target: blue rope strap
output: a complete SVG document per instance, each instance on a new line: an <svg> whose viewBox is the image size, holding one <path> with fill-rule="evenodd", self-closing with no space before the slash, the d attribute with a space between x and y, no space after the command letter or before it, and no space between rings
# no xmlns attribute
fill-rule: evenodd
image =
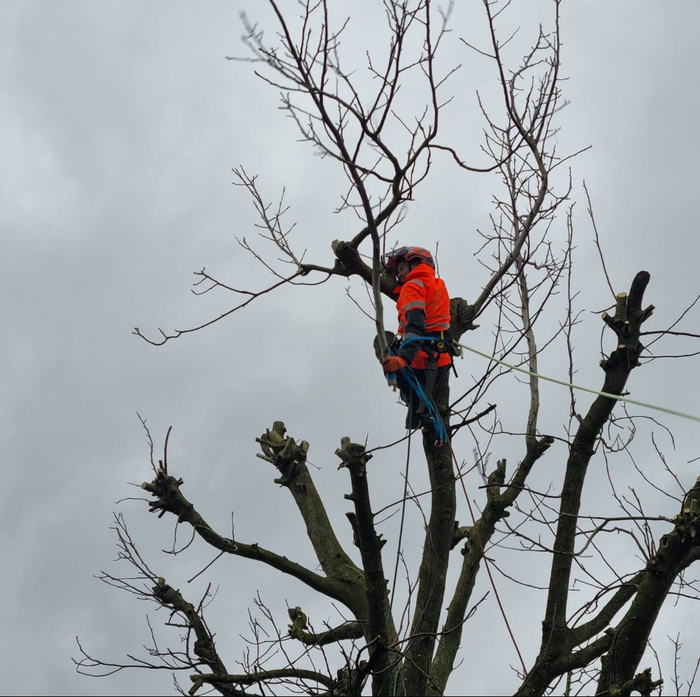
<svg viewBox="0 0 700 697"><path fill-rule="evenodd" d="M436 406L432 400L428 398L421 383L411 368L408 366L400 370L411 388L425 405L433 426L437 439L444 443L449 441L449 437L443 423ZM414 341L435 341L437 337L412 337L402 342L404 344ZM395 384L396 378L394 372L386 375L387 381L391 384ZM393 347L389 347L390 355L397 355L397 350Z"/></svg>

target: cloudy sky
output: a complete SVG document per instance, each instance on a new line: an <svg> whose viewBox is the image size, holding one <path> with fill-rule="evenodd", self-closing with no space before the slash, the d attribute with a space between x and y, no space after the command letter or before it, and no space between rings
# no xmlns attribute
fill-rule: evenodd
<svg viewBox="0 0 700 697"><path fill-rule="evenodd" d="M343 435L378 446L402 435L403 412L384 385L370 348L374 328L348 298L343 280L269 295L211 328L155 348L131 334L135 326L148 335L195 326L232 306L232 296L191 294L192 272L204 268L234 286L261 290L272 278L235 240L245 236L260 249L253 206L245 191L232 185L234 166L259 175L260 190L273 201L285 190L298 246L314 264L330 264L330 241L350 238L358 229L357 218L333 214L346 184L333 162L316 157L278 108L278 93L255 78L251 64L225 61L225 56L243 56L241 10L272 33L275 26L263 1L4 0L0 5L0 221L2 426L2 654L5 658L3 694L151 694L172 689L170 674L132 671L99 681L75 674L76 634L92 654L114 662L148 642L147 606L93 579L103 569L118 574L112 512L122 512L153 569L196 600L208 579L221 588L209 616L234 665L244 646L238 635L247 633L247 608L258 590L286 625L284 603L314 607L306 590L237 559L220 559L206 578L187 583L214 556L200 543L176 560L160 552L172 546L172 521L149 516L142 501L115 502L140 493L132 486L149 478L148 445L137 412L147 419L158 453L171 424L170 469L185 480L185 493L212 525L227 535L233 510L237 536L312 563L301 522L267 464L255 458L255 437L280 418L294 437L308 439L320 489L346 541L347 480L333 453ZM700 151L697 128L700 6L694 1L580 0L563 4L562 16L564 96L570 103L558 116L560 152L593 148L573 161L578 307L583 313L576 340L577 381L598 388L601 322L595 314L611 304L585 211L584 179L591 195L614 290L626 290L635 272L645 268L653 276L645 299L656 306L652 329L667 327L697 295L697 164ZM439 245L441 272L453 294L473 299L488 278L474 256L481 242L475 230L488 228L496 177L465 174L441 159L395 236L404 244ZM482 127L474 92L496 98L494 67L475 57L458 39L486 45L480 2L457 9L442 59L444 68L464 64L449 85L456 102L446 111L444 137L478 162ZM632 374L633 398L699 414L700 358L654 361ZM464 641L464 661L450 689L475 693L493 686L493 675L479 669L490 646L502 644L504 665L517 663L493 605L481 608ZM361 67L364 50L384 47L377 0L334 2L338 18L349 15L348 62ZM675 436L675 449L661 427L654 436L686 486L697 477L697 423L664 417ZM540 594L526 608L503 578L503 596L529 663L539 642ZM667 657L667 633L697 646L696 608L688 604L669 609L659 624L656 648ZM380 504L400 498L404 450L395 450L373 460ZM551 21L551 4L544 1L517 3L507 21L527 42L537 23ZM568 395L547 386L542 431L563 434ZM510 406L527 393L513 377L491 396L516 431L525 423ZM484 367L475 356L463 361L453 390L465 391ZM666 485L647 433L639 454L653 480ZM467 338L475 347L489 352L495 313ZM566 358L552 349L540 361L542 371L565 378ZM699 346L670 338L656 345L659 354L689 353ZM676 504L650 492L649 512L674 515ZM504 440L496 443L491 456L517 459L522 448ZM562 449L548 460L545 479L558 484ZM694 311L678 328L700 332L700 312ZM473 458L468 437L455 444L460 460ZM505 670L497 690L511 690L516 679ZM425 481L418 458L412 464L417 490ZM420 516L414 510L410 524L420 547ZM366 304L362 289L353 283L353 296ZM698 658L688 650L686 668ZM563 235L563 218L552 233Z"/></svg>

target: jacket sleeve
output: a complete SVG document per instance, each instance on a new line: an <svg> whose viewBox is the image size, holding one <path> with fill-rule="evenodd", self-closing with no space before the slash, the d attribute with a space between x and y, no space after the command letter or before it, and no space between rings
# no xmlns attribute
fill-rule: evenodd
<svg viewBox="0 0 700 697"><path fill-rule="evenodd" d="M406 312L406 325L403 342L398 353L399 356L405 358L410 363L413 361L421 346L422 341L411 341L406 344L408 338L425 336L425 311L421 309L413 309Z"/></svg>
<svg viewBox="0 0 700 697"><path fill-rule="evenodd" d="M423 282L408 282L402 290L399 300L404 310L406 324L404 330L404 339L398 355L411 363L420 349L421 341L413 341L406 343L409 338L425 336L426 300L426 290Z"/></svg>

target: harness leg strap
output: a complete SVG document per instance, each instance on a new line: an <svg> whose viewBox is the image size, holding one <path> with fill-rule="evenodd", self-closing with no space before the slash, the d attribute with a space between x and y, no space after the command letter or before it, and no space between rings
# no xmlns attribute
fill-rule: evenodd
<svg viewBox="0 0 700 697"><path fill-rule="evenodd" d="M438 372L437 355L439 355L432 351L428 353L428 359L425 371L425 382L424 391L427 400L432 400L432 395ZM426 409L426 403L422 401L416 412L418 414L424 413Z"/></svg>

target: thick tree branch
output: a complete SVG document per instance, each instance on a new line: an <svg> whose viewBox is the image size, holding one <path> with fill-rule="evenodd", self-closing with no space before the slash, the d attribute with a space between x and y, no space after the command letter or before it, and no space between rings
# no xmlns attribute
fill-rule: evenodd
<svg viewBox="0 0 700 697"><path fill-rule="evenodd" d="M588 465L595 451L595 444L617 401L608 397L598 396L581 422L571 447L566 469L554 547L554 551L540 653L534 666L517 694L528 695L540 694L555 676L552 671L553 661L562 654L568 644L570 633L566 619L570 578L581 497ZM606 373L602 391L609 394L621 395L644 347L639 340L642 323L651 315L651 308L642 311L641 303L650 275L643 271L637 274L631 285L630 300L613 321L618 336L617 349L600 365Z"/></svg>
<svg viewBox="0 0 700 697"><path fill-rule="evenodd" d="M294 439L286 435L286 427L282 421L274 421L273 427L256 439L264 453L257 456L275 465L281 476L274 481L284 487L290 492L305 522L307 535L312 544L321 567L328 577L357 585L359 591L364 590L363 573L345 551L338 540L306 464L306 456L310 445L304 440L298 445Z"/></svg>
<svg viewBox="0 0 700 697"><path fill-rule="evenodd" d="M345 496L353 502L355 511L347 515L353 527L356 543L360 551L366 580L367 598L367 621L365 627L365 637L368 643L372 642L372 656L376 662L374 670L379 675L375 678L374 695L382 692L381 685L391 684L390 676L386 674L393 656L386 650L396 643L396 632L392 622L388 592L388 583L385 576L382 559L382 549L386 541L377 534L374 525L374 518L371 508L366 465L372 455L367 453L363 445L350 442L349 437L341 438L341 448L336 450L336 454L341 460L341 467L347 468L350 474L352 489L352 494Z"/></svg>
<svg viewBox="0 0 700 697"><path fill-rule="evenodd" d="M295 628L294 625L290 625L290 636L307 646L324 646L346 640L354 640L362 638L366 634L365 626L366 622L352 621L341 625L323 632L313 633L306 631L306 627L302 628Z"/></svg>
<svg viewBox="0 0 700 697"><path fill-rule="evenodd" d="M185 617L190 628L194 631L197 638L194 644L194 653L214 672L218 674L226 674L227 670L223 662L219 656L213 639L202 619L193 605L185 600L179 590L174 589L166 583L163 578L159 578L152 590L154 598L164 605L171 608ZM234 694L229 690L228 686L217 681L213 681L214 686L224 694Z"/></svg>
<svg viewBox="0 0 700 697"><path fill-rule="evenodd" d="M220 551L261 562L277 570L296 578L315 590L344 604L352 611L357 610L359 593L347 583L319 575L286 557L267 550L256 544L246 544L223 537L214 531L179 490L184 480L172 477L159 470L155 479L149 483L144 483L140 486L156 498L149 503L151 512L159 511L159 517L169 512L175 515L180 523L188 523L204 541Z"/></svg>
<svg viewBox="0 0 700 697"><path fill-rule="evenodd" d="M595 617L586 623L572 629L569 638L569 645L573 648L586 642L607 628L614 617L637 592L644 573L640 572L619 588Z"/></svg>
<svg viewBox="0 0 700 697"><path fill-rule="evenodd" d="M615 639L602 662L602 668L598 684L598 694L630 694L628 690L630 681L636 680L635 674L647 646L650 635L662 606L679 574L685 567L688 556L700 548L700 483L696 483L685 498L680 514L676 517L673 531L663 536L658 544L658 551L650 560L640 580L638 590L630 607L615 629ZM631 689L640 690L636 686Z"/></svg>
<svg viewBox="0 0 700 697"><path fill-rule="evenodd" d="M291 679L318 683L332 690L336 682L329 676L315 671L296 668L288 668L263 671L246 674L234 674L220 673L195 675L191 676L194 685L188 693L193 696L203 684L211 684L219 689L226 684L240 685L248 685L272 682L273 686L278 681ZM249 694L246 692L237 692L237 694Z"/></svg>
<svg viewBox="0 0 700 697"><path fill-rule="evenodd" d="M456 507L455 480L451 449L447 447L435 448L429 439L424 439L424 449L428 465L432 495L430 516L426 532L422 558L418 579L414 616L410 634L414 638L408 642L406 649L407 663L403 677L414 695L425 695L432 688L431 667L443 604L448 566L455 521Z"/></svg>
<svg viewBox="0 0 700 697"><path fill-rule="evenodd" d="M526 456L519 466L515 476L504 493L500 493L500 488L505 482L506 460L498 461L496 469L488 476L487 502L482 515L476 523L476 528L468 528L467 541L462 551L463 559L459 577L449 607L432 668L433 685L429 687L429 694L442 694L452 672L461 641L462 631L466 615L483 557L483 551L495 532L497 523L511 514L508 510L522 491L522 486L513 486L514 482L524 482L533 465L548 449L554 440L549 437L545 437L538 441L528 441Z"/></svg>

